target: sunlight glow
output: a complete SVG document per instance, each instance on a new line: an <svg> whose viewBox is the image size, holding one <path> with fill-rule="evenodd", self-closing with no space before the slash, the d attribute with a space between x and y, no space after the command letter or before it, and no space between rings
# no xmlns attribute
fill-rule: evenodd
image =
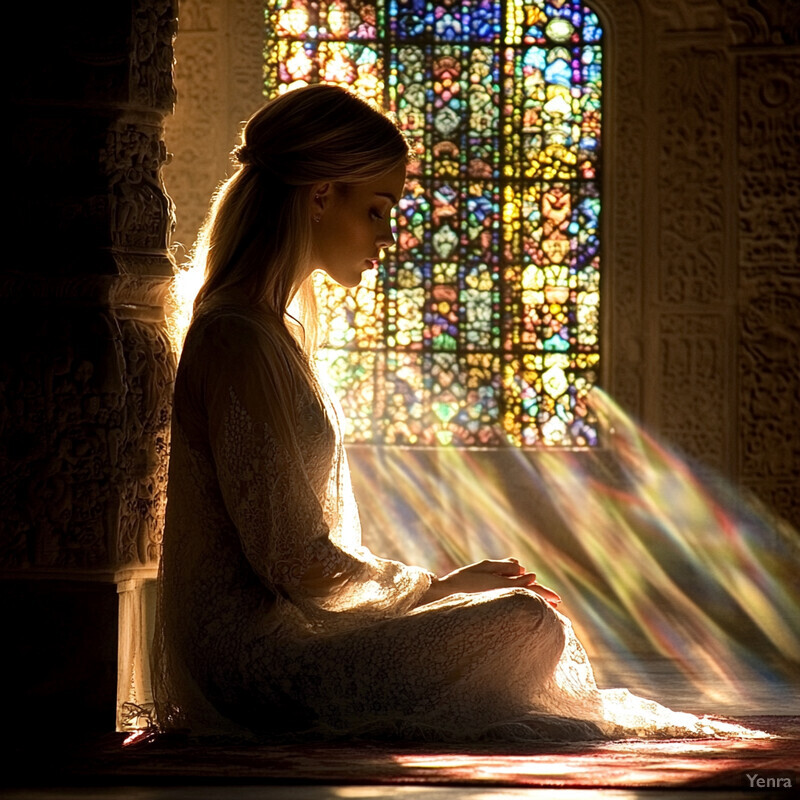
<svg viewBox="0 0 800 800"><path fill-rule="evenodd" d="M203 269L190 264L176 267L166 304L166 311L167 331L175 353L179 356L183 347L183 343L191 321L194 300L203 282L204 276Z"/></svg>
<svg viewBox="0 0 800 800"><path fill-rule="evenodd" d="M710 759L717 770L742 768L739 751L746 749L766 757L776 754L776 741L768 739L745 741L734 740L642 742L635 741L613 742L575 752L516 754L494 753L490 755L439 753L434 754L398 753L392 757L396 763L413 774L416 769L432 771L427 775L420 773L428 780L508 785L512 782L520 788L486 789L464 789L464 796L478 800L500 800L507 797L547 797L556 796L561 800L593 799L600 795L617 800L632 800L648 796L641 788L650 790L671 785L689 785L708 776ZM572 789L568 784L577 782L583 785L639 786L640 790L612 789ZM731 792L710 792L715 797L729 797Z"/></svg>

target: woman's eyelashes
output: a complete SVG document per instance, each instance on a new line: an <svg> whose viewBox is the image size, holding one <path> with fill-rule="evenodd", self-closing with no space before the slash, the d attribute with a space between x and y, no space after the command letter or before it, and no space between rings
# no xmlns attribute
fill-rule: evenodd
<svg viewBox="0 0 800 800"><path fill-rule="evenodd" d="M371 218L377 221L383 221L384 219L384 215L379 212L378 210L372 209L370 213Z"/></svg>

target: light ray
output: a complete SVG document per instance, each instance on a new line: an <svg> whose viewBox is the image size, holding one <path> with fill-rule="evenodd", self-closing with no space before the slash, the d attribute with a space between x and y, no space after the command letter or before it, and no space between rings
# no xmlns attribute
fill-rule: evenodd
<svg viewBox="0 0 800 800"><path fill-rule="evenodd" d="M607 395L596 388L589 397L604 434L604 446L590 450L535 452L511 448L491 453L448 448L426 451L353 449L366 541L376 552L422 564L440 572L483 557L518 557L564 597L564 607L591 653L625 662L635 672L638 655L646 652L668 658L700 696L725 703L767 680L800 684L800 592L798 588L798 533L748 502L718 479L700 478L681 458L642 429Z"/></svg>

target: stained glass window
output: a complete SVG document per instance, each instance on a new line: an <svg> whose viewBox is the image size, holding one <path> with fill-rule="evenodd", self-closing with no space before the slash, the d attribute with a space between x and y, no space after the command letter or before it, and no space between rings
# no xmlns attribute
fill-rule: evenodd
<svg viewBox="0 0 800 800"><path fill-rule="evenodd" d="M266 9L265 94L270 97L304 83L323 81L347 86L392 112L418 152L396 215L397 246L357 289L345 291L320 277L321 318L328 337L320 357L342 398L350 442L404 445L496 446L510 443L521 447L590 446L597 444L596 424L584 398L596 379L599 362L599 190L602 56L602 32L597 16L582 3L569 0L370 0L269 0Z"/></svg>

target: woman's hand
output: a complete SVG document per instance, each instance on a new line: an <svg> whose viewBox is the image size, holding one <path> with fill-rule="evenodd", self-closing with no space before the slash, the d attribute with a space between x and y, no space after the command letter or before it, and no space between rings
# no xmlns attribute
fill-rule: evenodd
<svg viewBox="0 0 800 800"><path fill-rule="evenodd" d="M433 581L432 585L420 601L420 605L432 602L455 593L471 593L518 587L528 588L541 596L554 607L561 602L560 596L552 590L536 582L536 574L525 570L516 559L509 558L501 560L486 560L463 567Z"/></svg>

